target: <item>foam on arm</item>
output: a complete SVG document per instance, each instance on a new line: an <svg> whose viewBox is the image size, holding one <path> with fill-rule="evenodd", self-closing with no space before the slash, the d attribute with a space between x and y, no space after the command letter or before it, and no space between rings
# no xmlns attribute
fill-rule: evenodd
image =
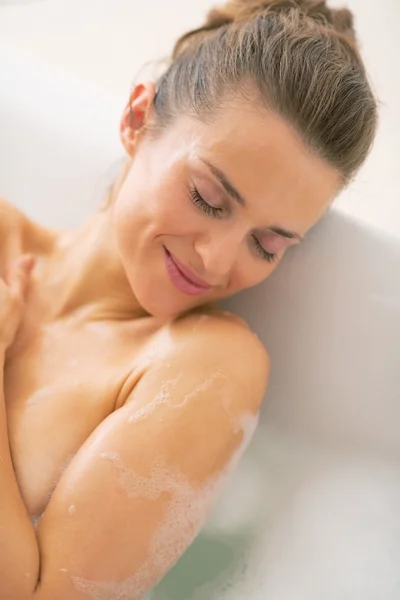
<svg viewBox="0 0 400 600"><path fill-rule="evenodd" d="M219 340L212 325L201 330L183 352L172 350L167 360L157 361L138 383L129 402L108 417L89 438L64 473L39 524L38 532L41 558L41 576L35 599L40 600L138 600L164 576L194 539L206 518L222 483L244 450L256 426L258 409L265 389L268 371L266 355L257 339L241 326L233 325L229 335L238 350L233 354L223 334Z"/></svg>

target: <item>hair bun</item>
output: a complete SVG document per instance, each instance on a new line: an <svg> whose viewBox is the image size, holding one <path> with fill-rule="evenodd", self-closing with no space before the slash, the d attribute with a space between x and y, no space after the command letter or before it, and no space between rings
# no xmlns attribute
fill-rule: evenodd
<svg viewBox="0 0 400 600"><path fill-rule="evenodd" d="M279 13L290 9L297 8L307 16L323 23L326 22L333 26L338 32L345 33L349 33L355 37L354 22L353 15L350 10L346 8L338 9L332 9L328 7L325 0L229 0L226 4L220 7L212 9L208 14L207 20L204 29L209 31L237 21L246 20L262 13Z"/></svg>
<svg viewBox="0 0 400 600"><path fill-rule="evenodd" d="M346 8L331 10L331 20L332 24L337 31L345 33L349 33L355 37L356 35L354 24L354 18L353 14L350 10Z"/></svg>
<svg viewBox="0 0 400 600"><path fill-rule="evenodd" d="M188 47L194 45L212 32L230 24L244 22L253 18L260 14L279 13L296 8L305 15L324 25L329 24L339 33L351 38L352 42L356 42L356 35L353 25L353 14L347 8L337 9L332 9L328 7L325 0L228 0L224 5L211 9L207 15L206 23L201 27L189 32L181 37L175 45L172 57L174 59Z"/></svg>

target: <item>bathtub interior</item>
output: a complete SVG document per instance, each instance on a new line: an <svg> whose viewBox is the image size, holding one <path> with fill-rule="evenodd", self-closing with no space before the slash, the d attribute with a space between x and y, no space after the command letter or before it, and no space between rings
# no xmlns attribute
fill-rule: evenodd
<svg viewBox="0 0 400 600"><path fill-rule="evenodd" d="M291 252L273 276L263 284L224 303L243 316L269 349L273 371L260 418L260 425L248 451L221 496L203 532L164 580L148 596L148 600L332 600L398 600L400 592L400 439L398 428L400 417L399 343L400 337L400 240L333 209L312 233L305 244ZM109 96L12 50L0 49L0 192L46 226L73 227L97 207L121 151L117 135L120 106Z"/></svg>

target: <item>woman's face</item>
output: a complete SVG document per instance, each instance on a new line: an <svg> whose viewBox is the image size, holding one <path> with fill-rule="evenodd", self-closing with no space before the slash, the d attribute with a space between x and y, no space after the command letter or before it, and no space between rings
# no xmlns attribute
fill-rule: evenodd
<svg viewBox="0 0 400 600"><path fill-rule="evenodd" d="M130 167L116 197L113 207L113 216L117 242L122 262L134 294L142 307L151 314L162 317L171 317L196 306L218 300L255 285L267 278L277 266L288 248L298 243L322 215L339 189L340 179L335 171L310 153L301 141L285 122L276 116L238 100L225 108L211 125L187 116L181 116L156 139L142 138L123 119L121 132L125 147L132 156Z"/></svg>

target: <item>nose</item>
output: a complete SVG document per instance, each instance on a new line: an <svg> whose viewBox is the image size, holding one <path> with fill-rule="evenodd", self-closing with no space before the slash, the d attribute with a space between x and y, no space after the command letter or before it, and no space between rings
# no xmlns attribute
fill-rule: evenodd
<svg viewBox="0 0 400 600"><path fill-rule="evenodd" d="M208 275L208 280L212 279L211 283L218 285L224 284L226 280L233 268L238 258L239 251L241 246L241 236L233 231L225 235L220 234L208 235L200 239L195 242L195 250L201 258L204 268Z"/></svg>

